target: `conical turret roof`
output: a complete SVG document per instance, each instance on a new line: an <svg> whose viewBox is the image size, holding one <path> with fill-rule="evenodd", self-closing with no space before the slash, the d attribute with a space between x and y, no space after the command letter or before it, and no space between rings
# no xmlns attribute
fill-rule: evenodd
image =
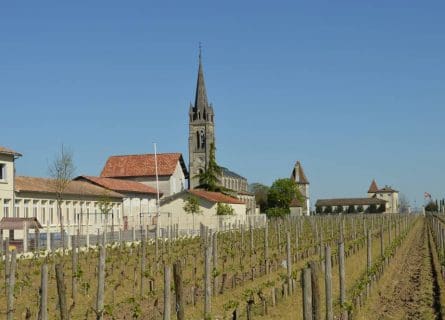
<svg viewBox="0 0 445 320"><path fill-rule="evenodd" d="M379 191L377 190L379 190L376 182L375 179L373 179L369 188L368 193L375 193Z"/></svg>
<svg viewBox="0 0 445 320"><path fill-rule="evenodd" d="M292 172L291 179L295 181L298 184L309 184L309 182L305 174L301 164L300 161L297 161Z"/></svg>

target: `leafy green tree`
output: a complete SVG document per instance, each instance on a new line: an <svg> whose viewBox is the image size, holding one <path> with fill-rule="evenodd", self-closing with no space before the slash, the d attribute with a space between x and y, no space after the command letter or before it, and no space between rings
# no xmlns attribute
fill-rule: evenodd
<svg viewBox="0 0 445 320"><path fill-rule="evenodd" d="M335 210L335 213L339 214L343 213L343 207L342 205L338 205Z"/></svg>
<svg viewBox="0 0 445 320"><path fill-rule="evenodd" d="M189 214L192 214L193 224L193 232L195 229L195 214L199 214L203 212L202 211L200 207L198 198L196 196L190 195L187 199L183 208L184 211Z"/></svg>
<svg viewBox="0 0 445 320"><path fill-rule="evenodd" d="M217 206L217 215L233 215L234 213L234 208L228 204L222 203L218 203Z"/></svg>
<svg viewBox="0 0 445 320"><path fill-rule="evenodd" d="M273 207L272 208L268 208L266 211L267 216L270 217L282 217L288 214L289 214L289 210L284 209L286 208Z"/></svg>
<svg viewBox="0 0 445 320"><path fill-rule="evenodd" d="M368 207L367 212L370 213L377 213L377 206L374 204L372 204Z"/></svg>
<svg viewBox="0 0 445 320"><path fill-rule="evenodd" d="M268 195L269 187L260 183L254 183L250 185L249 186L249 190L256 195L255 196L256 203L260 208L260 212L265 212L267 208Z"/></svg>
<svg viewBox="0 0 445 320"><path fill-rule="evenodd" d="M274 182L270 188L268 192L268 209L265 214L277 214L277 212L284 214L282 215L291 213L289 207L292 200L296 199L303 203L305 202L303 197L300 192L298 187L295 181L287 178L283 179L279 179ZM283 210L275 211L270 211L271 208L280 208Z"/></svg>
<svg viewBox="0 0 445 320"><path fill-rule="evenodd" d="M355 213L356 212L355 207L354 205L349 205L351 206L348 206L347 212L350 213Z"/></svg>
<svg viewBox="0 0 445 320"><path fill-rule="evenodd" d="M361 205L359 205L356 210L357 213L363 213L364 211L364 207Z"/></svg>
<svg viewBox="0 0 445 320"><path fill-rule="evenodd" d="M322 214L323 212L322 207L320 206L316 206L316 213L318 214Z"/></svg>
<svg viewBox="0 0 445 320"><path fill-rule="evenodd" d="M333 212L332 207L333 206L326 206L324 210L324 213L327 214L331 214Z"/></svg>
<svg viewBox="0 0 445 320"><path fill-rule="evenodd" d="M220 179L222 172L221 168L217 164L215 155L216 149L213 142L210 146L209 162L206 170L198 175L199 181L199 187L208 191L214 191L219 192L225 189L221 186Z"/></svg>

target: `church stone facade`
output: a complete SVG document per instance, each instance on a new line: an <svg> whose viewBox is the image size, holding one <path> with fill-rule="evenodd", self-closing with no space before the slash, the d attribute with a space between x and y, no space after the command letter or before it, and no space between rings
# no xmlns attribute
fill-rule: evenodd
<svg viewBox="0 0 445 320"><path fill-rule="evenodd" d="M189 109L189 188L193 189L199 186L199 174L206 171L209 163L211 144L216 147L215 138L215 115L213 105L208 101L201 55L201 52L199 55L199 62L197 84L194 104L191 103ZM221 167L222 171L220 179L221 185L228 190L228 192L246 203L247 214L254 214L256 210L255 196L248 192L248 183L246 178L224 167Z"/></svg>

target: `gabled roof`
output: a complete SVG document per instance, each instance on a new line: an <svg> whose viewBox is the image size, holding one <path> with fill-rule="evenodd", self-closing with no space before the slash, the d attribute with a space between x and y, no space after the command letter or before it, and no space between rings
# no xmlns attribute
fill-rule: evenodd
<svg viewBox="0 0 445 320"><path fill-rule="evenodd" d="M104 167L100 176L103 177L115 178L126 177L153 177L156 175L155 160L155 154L140 154L138 155L118 155L109 157ZM161 154L157 154L158 176L172 176L178 163L179 162L186 178L188 178L188 172L181 153L165 153Z"/></svg>
<svg viewBox="0 0 445 320"><path fill-rule="evenodd" d="M0 224L0 229L5 230L23 230L25 222L27 223L27 229L39 229L43 227L35 217L28 218L6 217L5 217L1 219Z"/></svg>
<svg viewBox="0 0 445 320"><path fill-rule="evenodd" d="M73 179L77 181L81 180L93 183L93 184L98 185L107 189L119 192L126 193L130 193L147 194L156 195L158 190L142 183L137 182L129 180L116 179L112 178L108 178L89 176L80 176Z"/></svg>
<svg viewBox="0 0 445 320"><path fill-rule="evenodd" d="M343 205L341 206L358 205L373 205L371 204L380 205L385 204L387 201L381 199L373 198L337 198L335 199L321 199L317 200L315 206L338 206Z"/></svg>
<svg viewBox="0 0 445 320"><path fill-rule="evenodd" d="M298 184L309 184L309 182L305 174L301 164L300 161L297 161L295 165L291 175L291 179L295 181Z"/></svg>
<svg viewBox="0 0 445 320"><path fill-rule="evenodd" d="M0 154L12 155L15 156L19 157L23 155L19 153L8 148L0 146Z"/></svg>
<svg viewBox="0 0 445 320"><path fill-rule="evenodd" d="M368 190L368 193L375 193L379 190L376 182L375 179L373 179L370 186Z"/></svg>
<svg viewBox="0 0 445 320"><path fill-rule="evenodd" d="M291 202L289 206L290 207L303 207L303 204L296 198L294 198Z"/></svg>
<svg viewBox="0 0 445 320"><path fill-rule="evenodd" d="M56 194L55 180L53 179L34 177L17 176L15 179L15 183L14 187L16 192L32 192L50 194ZM70 181L65 190L64 194L68 195L85 196L90 196L101 197L106 196L112 198L117 198L122 199L124 196L121 194L114 191L111 191L99 186L94 185L90 183L83 181Z"/></svg>

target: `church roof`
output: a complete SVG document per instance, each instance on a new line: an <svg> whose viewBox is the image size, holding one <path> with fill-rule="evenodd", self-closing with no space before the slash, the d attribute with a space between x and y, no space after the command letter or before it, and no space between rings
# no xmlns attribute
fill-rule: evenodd
<svg viewBox="0 0 445 320"><path fill-rule="evenodd" d="M232 171L225 167L220 167L222 171L222 174L225 176L233 178L246 180L246 178Z"/></svg>
<svg viewBox="0 0 445 320"><path fill-rule="evenodd" d="M375 179L373 179L369 188L368 193L375 193L379 190L377 185Z"/></svg>
<svg viewBox="0 0 445 320"><path fill-rule="evenodd" d="M300 162L301 161L297 161L292 172L291 179L295 181L298 184L309 184L309 182L305 174L302 166Z"/></svg>
<svg viewBox="0 0 445 320"><path fill-rule="evenodd" d="M74 179L76 180L80 180L89 182L114 191L125 193L151 194L154 195L158 193L156 189L142 183L134 181L110 178L99 177L89 176L80 176Z"/></svg>
<svg viewBox="0 0 445 320"><path fill-rule="evenodd" d="M209 106L207 97L206 88L205 84L203 66L202 67L201 51L199 54L199 65L197 83L195 99L195 108L198 109L203 110Z"/></svg>
<svg viewBox="0 0 445 320"><path fill-rule="evenodd" d="M109 157L104 167L100 176L103 177L115 178L124 177L153 177L156 175L155 156L154 154L141 154L137 155L118 155ZM186 178L188 178L188 172L181 153L165 153L157 155L158 176L170 176L174 174L176 167L179 161Z"/></svg>

